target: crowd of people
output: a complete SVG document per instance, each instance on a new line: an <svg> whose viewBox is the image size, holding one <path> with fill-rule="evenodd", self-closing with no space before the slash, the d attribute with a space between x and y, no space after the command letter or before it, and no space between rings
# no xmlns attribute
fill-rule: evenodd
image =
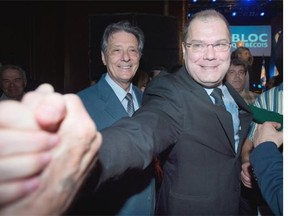
<svg viewBox="0 0 288 216"><path fill-rule="evenodd" d="M0 164L0 215L57 215L61 214L124 215L240 215L248 211L243 201L241 184L248 188L254 187L251 181L255 181L270 209L277 215L283 214L283 158L279 149L283 143L282 121L275 117L283 114L283 83L257 96L245 88L246 80L252 62L244 59L236 52L231 54L231 34L229 24L225 17L214 9L207 9L194 14L184 27L182 40L183 64L176 72L170 73L164 68L155 68L161 71L156 78L151 75L142 90L132 83L139 66L144 44L144 35L141 29L126 21L121 21L108 25L104 32L101 44L101 59L107 70L97 83L75 94L62 95L54 92L52 85L45 84L33 91L0 103L0 137L1 141ZM8 86L16 86L18 78L22 81L22 88L27 83L23 77L6 78L1 69L1 88L7 97L10 90L4 91L5 81ZM155 162L161 160L161 183L155 187ZM277 43L273 50L278 53L283 47ZM263 157L270 159L263 163ZM265 115L257 115L258 111ZM276 56L283 59L283 55Z"/></svg>

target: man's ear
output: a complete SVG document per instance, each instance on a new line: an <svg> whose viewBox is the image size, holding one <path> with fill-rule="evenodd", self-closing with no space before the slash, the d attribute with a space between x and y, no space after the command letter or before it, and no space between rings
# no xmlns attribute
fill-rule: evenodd
<svg viewBox="0 0 288 216"><path fill-rule="evenodd" d="M102 62L106 67L107 63L106 65L105 53L104 55L103 51L101 51L101 56Z"/></svg>
<svg viewBox="0 0 288 216"><path fill-rule="evenodd" d="M24 79L24 89L27 85L27 79Z"/></svg>

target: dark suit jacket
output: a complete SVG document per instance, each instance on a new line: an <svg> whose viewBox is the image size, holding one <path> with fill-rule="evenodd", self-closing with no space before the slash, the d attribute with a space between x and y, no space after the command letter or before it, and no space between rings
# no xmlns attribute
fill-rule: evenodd
<svg viewBox="0 0 288 216"><path fill-rule="evenodd" d="M151 162L153 155L164 150L169 151L164 167L164 177L160 191L157 207L158 214L171 215L198 215L203 214L222 215L227 214L234 215L238 214L240 191L240 173L241 165L240 154L243 141L247 134L252 117L249 107L241 97L230 85L226 84L229 91L239 107L239 115L241 128L240 135L240 145L236 154L233 148L234 141L232 117L230 113L214 104L204 89L191 78L186 69L182 68L176 73L163 76L158 79L152 80L145 92L142 107L129 119L122 119L113 126L102 131L104 144L101 150L103 167L101 181L110 176L118 175L128 169L135 168L143 169Z"/></svg>
<svg viewBox="0 0 288 216"><path fill-rule="evenodd" d="M89 114L96 124L98 130L102 130L102 129L110 126L118 120L124 117L129 117L125 109L114 92L105 79L105 73L98 82L94 85L87 88L83 90L78 93L83 103ZM140 89L133 85L133 90L136 95L138 103L141 105L142 97L142 93Z"/></svg>
<svg viewBox="0 0 288 216"><path fill-rule="evenodd" d="M131 171L126 173L125 175L118 179L110 180L99 188L96 193L88 195L92 190L87 185L88 194L85 194L86 198L78 198L84 200L79 206L77 211L71 212L74 214L113 215L153 215L155 207L155 183L153 170L153 166L151 165L143 171ZM88 112L96 124L99 131L111 125L118 120L124 117L129 117L126 111L116 95L105 79L105 73L98 83L78 93ZM135 93L139 104L141 104L142 94L141 90L134 86L133 85L133 90ZM87 184L95 188L97 181L96 183L93 177Z"/></svg>
<svg viewBox="0 0 288 216"><path fill-rule="evenodd" d="M254 149L250 155L250 161L253 168L253 172L257 180L259 187L264 198L271 209L275 215L283 215L283 157L281 153L277 148L275 144L271 142L268 142L261 144Z"/></svg>

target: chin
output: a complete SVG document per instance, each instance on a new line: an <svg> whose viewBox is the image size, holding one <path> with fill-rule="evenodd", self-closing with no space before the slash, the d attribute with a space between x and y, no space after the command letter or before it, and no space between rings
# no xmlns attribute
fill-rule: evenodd
<svg viewBox="0 0 288 216"><path fill-rule="evenodd" d="M222 79L211 79L209 80L205 80L204 83L209 84L211 86L218 86L221 82L222 84Z"/></svg>

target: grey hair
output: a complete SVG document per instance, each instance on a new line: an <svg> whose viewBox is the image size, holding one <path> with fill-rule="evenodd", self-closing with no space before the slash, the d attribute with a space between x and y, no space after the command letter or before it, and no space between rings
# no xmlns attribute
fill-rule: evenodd
<svg viewBox="0 0 288 216"><path fill-rule="evenodd" d="M224 21L226 25L229 32L229 37L231 38L230 26L226 18L219 12L213 9L208 9L198 12L191 17L185 25L183 30L182 39L183 42L186 42L188 31L190 25L192 21L196 19L207 20L209 18L218 18Z"/></svg>
<svg viewBox="0 0 288 216"><path fill-rule="evenodd" d="M144 34L142 30L138 27L137 26L133 26L129 21L124 20L116 23L113 23L107 26L104 32L101 43L101 51L106 54L107 50L109 37L113 34L117 32L122 32L122 31L133 34L136 38L138 41L138 50L141 57L143 51L144 45Z"/></svg>
<svg viewBox="0 0 288 216"><path fill-rule="evenodd" d="M13 69L17 70L21 73L22 77L25 82L27 81L26 72L20 67L15 65L10 64L4 65L0 67L0 77L2 80L3 72L8 69Z"/></svg>

